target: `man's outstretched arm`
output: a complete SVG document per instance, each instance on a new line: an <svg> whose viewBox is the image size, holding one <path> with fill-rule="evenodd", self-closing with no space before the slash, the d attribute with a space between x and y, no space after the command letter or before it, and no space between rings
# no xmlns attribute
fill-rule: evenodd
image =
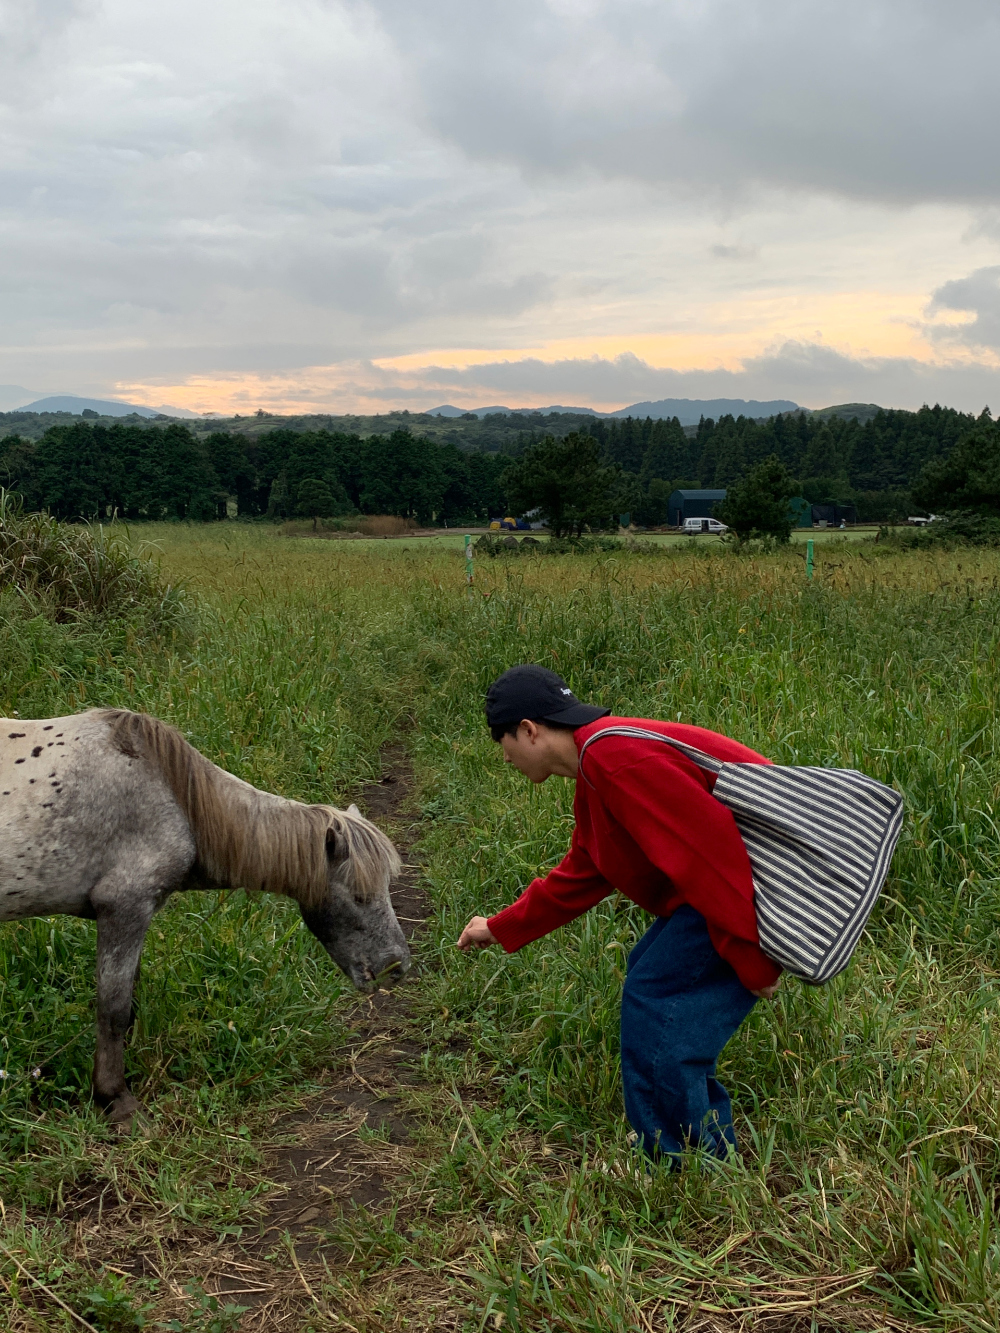
<svg viewBox="0 0 1000 1333"><path fill-rule="evenodd" d="M515 902L491 918L473 917L458 940L458 948L486 947L495 942L511 952L571 921L613 892L613 886L602 876L578 841L575 829L570 849L559 865L543 878L534 880Z"/></svg>

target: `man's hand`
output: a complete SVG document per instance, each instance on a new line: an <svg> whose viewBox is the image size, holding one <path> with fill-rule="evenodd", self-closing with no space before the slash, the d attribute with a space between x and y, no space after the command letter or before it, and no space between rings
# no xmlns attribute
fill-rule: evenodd
<svg viewBox="0 0 1000 1333"><path fill-rule="evenodd" d="M474 916L464 929L457 943L457 947L461 950L466 951L473 947L480 948L485 948L497 942L489 929L486 918L481 916Z"/></svg>
<svg viewBox="0 0 1000 1333"><path fill-rule="evenodd" d="M781 977L773 984L760 990L751 991L751 994L760 999L771 999L775 994L779 988L781 981Z"/></svg>

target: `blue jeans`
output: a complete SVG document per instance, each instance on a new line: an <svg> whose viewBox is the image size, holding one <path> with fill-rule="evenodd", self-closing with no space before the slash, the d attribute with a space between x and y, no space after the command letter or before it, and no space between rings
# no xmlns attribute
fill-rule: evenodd
<svg viewBox="0 0 1000 1333"><path fill-rule="evenodd" d="M684 1150L696 1145L723 1159L737 1147L729 1096L714 1075L718 1056L757 1001L712 945L703 916L686 904L668 918L658 918L631 952L623 991L621 1017L621 1061L626 1114L648 1156L669 1155L677 1161Z"/></svg>

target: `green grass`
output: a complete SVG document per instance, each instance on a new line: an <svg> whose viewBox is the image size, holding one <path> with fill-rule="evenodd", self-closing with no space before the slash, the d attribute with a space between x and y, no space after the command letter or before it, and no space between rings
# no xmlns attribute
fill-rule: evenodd
<svg viewBox="0 0 1000 1333"><path fill-rule="evenodd" d="M474 1211L511 1234L504 1250L481 1247L483 1274L511 1327L630 1328L678 1286L715 1288L720 1305L773 1301L768 1281L757 1299L743 1282L775 1270L800 1280L864 1272L868 1298L887 1302L898 1315L955 1327L997 1328L999 1242L993 1203L998 1183L997 916L997 565L978 556L922 564L839 552L809 586L791 555L744 563L727 557L684 559L662 577L654 561L581 561L568 577L501 569L480 601L424 612L424 635L452 665L447 687L430 697L414 742L428 791L426 853L441 912L440 951L428 998L472 1044L478 1081L492 1090L489 1135L460 1133L468 1157L452 1183L454 1217ZM530 1153L521 1163L513 1142L525 1131L571 1149L572 1160L622 1158L623 1125L617 1070L617 1003L626 953L647 924L636 909L608 905L513 956L461 957L449 946L469 914L494 911L565 849L571 823L571 791L558 778L532 791L515 772L503 772L483 732L479 699L494 674L520 659L547 662L564 673L579 693L625 713L678 718L726 732L784 762L858 766L904 791L910 817L873 930L847 976L821 992L787 984L773 1005L760 1005L725 1054L724 1068L743 1115L744 1168L707 1176L695 1166L684 1179L626 1191L586 1168L546 1186ZM630 1276L587 1277L633 1244L643 1251ZM745 1233L726 1260L737 1282L694 1262Z"/></svg>
<svg viewBox="0 0 1000 1333"><path fill-rule="evenodd" d="M418 768L421 848L435 911L414 1024L426 1048L425 1081L411 1095L425 1116L408 1208L395 1228L363 1215L344 1222L356 1257L326 1294L349 1293L373 1329L403 1328L406 1274L443 1273L471 1308L469 1328L584 1331L681 1328L696 1308L724 1329L772 1316L790 1328L889 1328L888 1319L938 1329L1000 1329L1000 1124L996 714L1000 558L994 552L884 553L872 545L820 544L811 585L796 551L747 559L716 548L478 563L475 594L464 589L461 552L444 543L295 541L237 526L144 530L199 610L197 625L167 641L122 620L68 626L0 604L0 635L28 647L0 656L0 711L41 715L107 702L148 709L180 725L207 755L257 784L301 798L342 800L375 769L379 745L403 734ZM723 1074L736 1101L743 1163L636 1181L629 1170L617 1066L617 1013L625 956L647 923L637 909L612 901L517 954L458 955L453 941L470 914L495 911L563 853L571 826L571 786L556 778L536 790L503 765L482 724L481 695L499 670L524 659L554 665L582 695L627 713L674 718L717 728L784 762L858 766L903 790L910 815L881 906L848 974L822 991L786 983L774 1004L760 1004L725 1053ZM4 1056L1 1193L8 1211L58 1209L78 1182L95 1180L144 1198L159 1226L221 1227L253 1212L263 1184L257 1133L267 1104L301 1086L336 1046L342 986L287 904L235 894L177 900L155 923L144 961L140 1024L129 1051L130 1074L157 1125L153 1137L114 1140L88 1107L93 931L86 923L40 921L5 927L0 947ZM36 1255L43 1278L70 1244L56 1225ZM63 1290L82 1291L83 1270L68 1268Z"/></svg>
<svg viewBox="0 0 1000 1333"><path fill-rule="evenodd" d="M281 535L284 541L315 543L316 547L328 545L331 541L342 542L370 551L389 543L419 552L464 549L465 529L443 530L425 535L384 538L313 536L304 522L299 530L292 530L289 524ZM796 529L791 534L791 543L797 546L813 539L816 546L840 546L872 541L876 528L846 531L831 529ZM637 542L667 549L678 548L687 552L693 548L723 548L720 537L700 534L695 537L674 533L641 532L634 537ZM484 528L469 528L475 539L484 534ZM514 534L519 541L527 535L538 537L538 533L519 532ZM906 529L908 533L916 530Z"/></svg>

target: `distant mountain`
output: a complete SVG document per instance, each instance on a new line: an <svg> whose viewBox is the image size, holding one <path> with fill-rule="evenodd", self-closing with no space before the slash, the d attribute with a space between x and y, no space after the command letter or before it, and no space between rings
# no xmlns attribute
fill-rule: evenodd
<svg viewBox="0 0 1000 1333"><path fill-rule="evenodd" d="M21 386L9 385L0 385L0 412L16 410L29 400L38 396L37 392L25 389Z"/></svg>
<svg viewBox="0 0 1000 1333"><path fill-rule="evenodd" d="M199 420L209 417L219 417L224 414L216 412L199 413L186 408L182 408L168 405L162 405L151 409L141 409L142 411L151 410L157 415L162 415L174 418L193 420Z"/></svg>
<svg viewBox="0 0 1000 1333"><path fill-rule="evenodd" d="M587 407L556 405L550 405L545 407L512 409L501 407L494 407L478 409L477 415L486 415L490 413L506 413L510 415L544 415L553 414L587 415L598 417L602 417L610 415Z"/></svg>
<svg viewBox="0 0 1000 1333"><path fill-rule="evenodd" d="M637 403L605 415L616 418L634 417L639 418L668 419L676 416L682 425L696 425L702 416L716 420L727 414L754 418L769 417L782 413L798 410L798 404L788 400L777 400L765 401L734 399L698 400L680 399L665 399Z"/></svg>
<svg viewBox="0 0 1000 1333"><path fill-rule="evenodd" d="M502 405L462 409L448 404L427 410L427 415L454 418L470 413L478 417L483 417L490 414L521 415L546 415L550 413L573 414L595 416L606 416L611 415L585 407L569 407L557 405L535 408L531 407L513 409Z"/></svg>
<svg viewBox="0 0 1000 1333"><path fill-rule="evenodd" d="M883 408L876 404L856 403L850 403L832 406L812 411L810 415L826 418L834 417L843 418L848 420L856 418L862 425L874 418Z"/></svg>
<svg viewBox="0 0 1000 1333"><path fill-rule="evenodd" d="M20 405L20 410L43 413L67 412L77 416L85 410L96 411L99 415L119 417L135 413L143 417L155 417L158 410L115 401L91 399L69 395L53 395Z"/></svg>
<svg viewBox="0 0 1000 1333"><path fill-rule="evenodd" d="M797 404L788 400L762 401L735 399L696 400L682 399L666 399L638 403L610 412L603 412L587 407L554 405L545 407L512 409L502 406L461 409L450 405L429 409L429 414L450 418L462 416L468 411L480 418L493 412L513 415L561 413L583 415L605 418L647 418L660 419L678 417L682 425L696 425L702 416L716 419L727 414L751 417L766 417L799 409Z"/></svg>
<svg viewBox="0 0 1000 1333"><path fill-rule="evenodd" d="M70 395L52 395L26 403L22 402L6 409L46 413L67 412L78 416L85 410L96 412L101 416L120 417L135 413L144 418L151 418L161 415L197 420L201 415L186 409L167 406L150 407L113 400L99 400Z"/></svg>

